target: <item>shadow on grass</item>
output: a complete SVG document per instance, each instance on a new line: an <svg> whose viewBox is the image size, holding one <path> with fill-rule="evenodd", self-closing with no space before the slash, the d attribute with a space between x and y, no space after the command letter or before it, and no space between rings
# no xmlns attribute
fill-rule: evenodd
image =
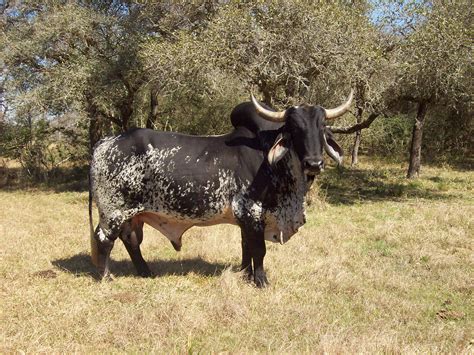
<svg viewBox="0 0 474 355"><path fill-rule="evenodd" d="M325 200L331 204L353 204L368 201L380 201L384 200L403 201L419 198L437 200L448 200L457 197L447 192L445 188L433 188L428 182L442 183L442 178L436 177L421 178L413 180L406 179L402 170L394 168L390 169L385 168L381 169L376 168L372 169L356 169L338 168L329 170L322 175L319 181L320 192L325 196Z"/></svg>
<svg viewBox="0 0 474 355"><path fill-rule="evenodd" d="M454 168L459 171L473 171L474 169L474 154L473 154L462 155L462 159L450 160L450 165Z"/></svg>
<svg viewBox="0 0 474 355"><path fill-rule="evenodd" d="M81 192L88 191L88 166L84 165L85 166L72 167L64 168L66 167L57 168L52 170L47 177L43 177L42 181L36 181L25 176L20 167L10 167L0 166L0 190L13 191L33 189L45 191L64 192Z"/></svg>
<svg viewBox="0 0 474 355"><path fill-rule="evenodd" d="M200 258L191 258L182 260L155 260L147 262L152 272L154 277L174 275L185 275L192 273L204 276L218 276L230 265L219 263L210 263ZM100 277L88 254L81 253L68 258L55 260L51 262L55 267L72 273L78 276L89 276L98 280ZM117 261L111 260L110 268L113 275L118 276L133 277L137 277L134 266L130 260L123 260Z"/></svg>

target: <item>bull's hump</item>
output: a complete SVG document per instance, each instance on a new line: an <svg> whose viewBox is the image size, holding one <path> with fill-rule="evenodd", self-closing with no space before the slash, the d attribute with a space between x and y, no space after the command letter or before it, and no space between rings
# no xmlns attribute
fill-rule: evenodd
<svg viewBox="0 0 474 355"><path fill-rule="evenodd" d="M231 121L232 125L236 128L240 127L244 127L248 129L252 132L256 134L259 132L269 130L278 130L284 124L280 123L271 122L260 117L257 113L254 106L251 102L245 102L236 106L231 113Z"/></svg>

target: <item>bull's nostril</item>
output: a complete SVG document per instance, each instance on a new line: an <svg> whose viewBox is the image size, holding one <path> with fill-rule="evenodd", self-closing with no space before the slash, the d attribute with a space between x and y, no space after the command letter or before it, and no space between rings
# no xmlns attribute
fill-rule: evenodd
<svg viewBox="0 0 474 355"><path fill-rule="evenodd" d="M306 160L304 163L305 168L312 170L320 169L318 170L320 170L324 168L324 163L322 160L316 161L312 161Z"/></svg>

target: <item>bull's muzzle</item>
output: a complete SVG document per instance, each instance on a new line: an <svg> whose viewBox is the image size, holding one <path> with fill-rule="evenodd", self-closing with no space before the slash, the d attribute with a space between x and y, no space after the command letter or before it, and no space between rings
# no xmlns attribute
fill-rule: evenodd
<svg viewBox="0 0 474 355"><path fill-rule="evenodd" d="M324 171L324 160L306 159L303 162L303 167L306 175L317 175L323 171Z"/></svg>

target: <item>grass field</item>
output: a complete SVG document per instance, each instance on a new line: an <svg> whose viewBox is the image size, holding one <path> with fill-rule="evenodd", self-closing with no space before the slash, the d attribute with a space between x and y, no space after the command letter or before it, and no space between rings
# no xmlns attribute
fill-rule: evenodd
<svg viewBox="0 0 474 355"><path fill-rule="evenodd" d="M407 352L430 353L437 352L474 353L474 171L457 171L446 168L425 168L420 179L411 182L404 178L405 166L365 162L358 169L328 170L312 191L306 226L286 245L267 244L266 268L271 284L269 288L261 290L243 281L238 271L240 260L240 235L237 227L225 226L191 229L184 237L183 251L176 253L169 242L156 231L146 227L143 253L156 277L149 279L136 278L124 246L117 242L112 254L115 281L98 282L89 259L89 235L86 192L56 192L52 189L1 189L0 194L0 231L2 238L0 253L0 353L21 352L222 352L240 353L259 352L291 353L310 352Z"/></svg>

